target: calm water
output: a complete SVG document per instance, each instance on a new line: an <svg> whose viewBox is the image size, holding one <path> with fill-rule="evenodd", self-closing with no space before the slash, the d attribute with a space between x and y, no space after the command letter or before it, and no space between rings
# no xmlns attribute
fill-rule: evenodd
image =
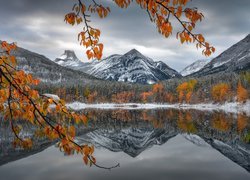
<svg viewBox="0 0 250 180"><path fill-rule="evenodd" d="M43 179L81 179L90 180L101 179L105 180L120 179L142 179L146 180L159 179L171 179L175 180L184 179L200 180L213 179L226 180L230 179L245 180L250 179L250 118L244 114L229 114L221 112L210 112L190 110L186 111L166 109L150 110L92 110L83 111L91 119L88 128L78 127L78 141L82 143L90 143L94 144L96 148L94 153L98 164L106 166L110 166L120 163L120 167L109 171L93 167L86 167L83 163L81 157L77 155L71 156L64 156L54 145L43 140L36 140L36 147L29 151L13 149L11 145L11 135L7 132L6 128L1 128L0 180L24 179L26 180Z"/></svg>

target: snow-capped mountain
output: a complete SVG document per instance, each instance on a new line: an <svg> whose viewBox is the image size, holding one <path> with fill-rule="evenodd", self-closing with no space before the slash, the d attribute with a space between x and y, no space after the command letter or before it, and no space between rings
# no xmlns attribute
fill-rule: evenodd
<svg viewBox="0 0 250 180"><path fill-rule="evenodd" d="M151 59L146 57L136 50L132 48L132 50L123 55L124 56L118 55L114 55L107 58L103 60L99 63L95 65L89 70L86 72L94 76L102 79L136 83L149 84L156 83L157 81L169 79L173 77L180 77L179 73L172 69L162 62L155 62Z"/></svg>
<svg viewBox="0 0 250 180"><path fill-rule="evenodd" d="M245 37L245 38L234 45L222 53L207 64L199 71L192 74L190 75L192 76L196 76L196 77L209 75L212 74L220 72L235 72L250 69L250 34Z"/></svg>
<svg viewBox="0 0 250 180"><path fill-rule="evenodd" d="M59 57L54 60L54 62L55 62L61 66L69 68L74 70L78 70L86 73L89 69L91 69L97 62L98 64L98 60L94 60L90 62L83 62L78 58L73 50L65 50L63 54Z"/></svg>
<svg viewBox="0 0 250 180"><path fill-rule="evenodd" d="M224 139L219 133L215 135L207 132L200 131L198 134L181 134L178 129L171 126L166 126L167 128L160 129L148 127L132 127L117 129L97 129L77 137L78 142L83 143L90 143L95 145L95 147L102 147L111 151L116 152L123 152L133 157L137 156L147 149L152 147L156 145L162 145L171 139L178 135L182 136L188 141L200 147L207 148L212 148L217 150L225 156L241 166L250 172L250 156L249 146L235 139Z"/></svg>
<svg viewBox="0 0 250 180"><path fill-rule="evenodd" d="M135 157L147 149L155 145L161 145L167 142L168 140L177 135L177 132L176 132L172 129L169 131L163 129L143 128L135 128L129 127L131 128L121 129L122 130L112 129L108 130L98 129L92 132L86 134L77 138L82 143L88 142L89 143L93 144L98 147L98 146L103 147L110 150L111 151L116 152L120 152L122 151L132 157Z"/></svg>
<svg viewBox="0 0 250 180"><path fill-rule="evenodd" d="M172 69L164 63L160 61L155 63L151 58L146 57L136 50L132 48L132 50L123 55L112 55L100 61L95 60L89 63L84 63L80 62L77 58L70 58L64 53L61 58L55 60L59 65L70 67L68 68L79 70L85 72L98 78L107 80L137 83L148 84L152 84L157 82L163 80L169 79L175 77L181 77L181 75L176 71Z"/></svg>
<svg viewBox="0 0 250 180"><path fill-rule="evenodd" d="M44 56L19 47L18 46L16 50L11 52L12 55L16 56L17 64L17 68L23 70L27 73L31 74L35 77L41 80L41 82L47 83L50 84L62 84L62 83L70 85L71 84L75 84L76 82L80 82L83 84L89 84L94 82L92 81L99 81L103 82L102 80L98 80L98 79L85 73L66 68L61 66Z"/></svg>
<svg viewBox="0 0 250 180"><path fill-rule="evenodd" d="M83 64L77 57L75 54L75 52L71 50L65 50L63 54L58 58L55 59L55 62L60 65L66 67L77 67Z"/></svg>
<svg viewBox="0 0 250 180"><path fill-rule="evenodd" d="M193 63L184 68L181 72L180 70L180 74L183 76L187 76L188 75L196 72L203 68L209 61L205 60L198 60Z"/></svg>

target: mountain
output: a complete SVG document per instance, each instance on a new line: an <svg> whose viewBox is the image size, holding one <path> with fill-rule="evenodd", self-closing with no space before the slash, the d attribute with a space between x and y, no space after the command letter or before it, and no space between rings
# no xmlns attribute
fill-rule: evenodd
<svg viewBox="0 0 250 180"><path fill-rule="evenodd" d="M180 70L180 74L183 76L187 76L188 75L196 72L203 68L208 62L209 61L203 60L198 60L193 63L184 68L181 72Z"/></svg>
<svg viewBox="0 0 250 180"><path fill-rule="evenodd" d="M176 78L180 78L182 77L181 74L177 73L177 71L169 67L168 65L161 61L157 61L159 62L155 62L157 63L155 64L157 68L164 72L164 73L169 75L172 77L170 78L178 77Z"/></svg>
<svg viewBox="0 0 250 180"><path fill-rule="evenodd" d="M146 57L136 50L132 48L132 50L123 55L119 55L115 54L108 57L100 61L95 60L90 63L81 63L75 58L69 58L68 54L63 53L63 59L62 57L55 60L58 64L69 67L69 68L79 70L85 72L98 78L106 80L128 82L135 83L148 84L152 84L162 80L164 80L176 77L182 77L178 72L172 69L164 63L160 61L155 63L151 58Z"/></svg>
<svg viewBox="0 0 250 180"><path fill-rule="evenodd" d="M16 56L17 64L17 68L23 70L27 73L31 74L35 77L40 79L41 81L42 82L52 84L58 84L65 83L73 85L77 82L83 84L89 84L96 80L101 81L94 77L82 72L66 68L61 66L44 56L19 47L18 46L16 50L11 52L12 55Z"/></svg>
<svg viewBox="0 0 250 180"><path fill-rule="evenodd" d="M212 148L218 151L225 156L230 159L244 168L248 171L250 171L250 156L249 145L244 144L239 140L234 139L229 140L225 139L219 134L209 134L212 132L206 132L200 131L196 134L183 134L177 129L171 126L167 126L162 129L157 129L150 127L141 127L139 124L139 127L133 127L117 129L97 129L77 137L78 142L81 144L90 143L98 147L102 147L109 150L113 152L123 152L127 154L132 157L136 157L147 149L148 149L156 145L163 145L171 139L180 134L188 141L200 147L205 148Z"/></svg>
<svg viewBox="0 0 250 180"><path fill-rule="evenodd" d="M247 143L247 145L240 142L239 141L238 139L235 139L234 142L224 142L219 140L208 138L210 139L205 139L204 137L204 139L207 143L211 145L211 147L217 150L222 154L244 168L248 171L250 171L250 153L249 146Z"/></svg>
<svg viewBox="0 0 250 180"><path fill-rule="evenodd" d="M132 157L135 157L147 149L155 145L161 145L167 142L168 140L177 135L178 134L172 130L174 129L169 129L169 131L163 129L143 128L136 128L130 127L128 128L119 130L115 129L106 130L102 129L98 129L92 132L86 134L80 137L78 137L79 142L84 143L88 142L89 143L93 144L98 147L98 146L103 147L110 150L111 151L116 152L120 152L122 151Z"/></svg>
<svg viewBox="0 0 250 180"><path fill-rule="evenodd" d="M100 61L96 60L94 60L90 62L83 62L78 58L73 50L65 50L63 54L59 57L53 61L61 66L69 68L74 70L78 70L85 73ZM91 74L90 72L89 74Z"/></svg>
<svg viewBox="0 0 250 180"><path fill-rule="evenodd" d="M204 76L217 73L220 72L236 72L244 70L249 70L250 68L250 34L245 37L245 38L234 45L222 53L207 64L200 70L190 75L191 76L197 77Z"/></svg>
<svg viewBox="0 0 250 180"><path fill-rule="evenodd" d="M65 51L60 57L55 59L55 62L60 65L62 66L69 67L74 67L74 66L76 67L81 65L82 63L77 57L75 54L75 52L71 50L65 50Z"/></svg>
<svg viewBox="0 0 250 180"><path fill-rule="evenodd" d="M25 49L20 47L17 47L16 51L12 51L12 55L16 57L18 70L23 70L27 73L31 74L36 78L40 79L41 83L36 87L43 93L50 93L54 94L59 89L63 88L71 92L66 96L72 96L72 99L75 100L73 96L77 89L81 96L85 90L89 89L90 91L95 90L100 94L109 98L114 94L121 91L129 91L139 86L138 84L131 85L131 84L114 81L107 81L100 79L76 69L73 69L62 66L44 56L34 52ZM85 68L89 68L85 64L92 66L96 63L92 62L90 63L83 63ZM76 60L79 58L74 58L74 54L65 52L68 54L71 54L72 59ZM84 97L82 95L80 100L85 101ZM99 102L98 97L95 101ZM61 61L65 59L62 57ZM0 47L0 53L2 50Z"/></svg>

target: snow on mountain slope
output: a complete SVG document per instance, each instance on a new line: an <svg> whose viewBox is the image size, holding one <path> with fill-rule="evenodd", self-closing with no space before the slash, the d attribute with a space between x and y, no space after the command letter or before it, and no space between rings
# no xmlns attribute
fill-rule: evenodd
<svg viewBox="0 0 250 180"><path fill-rule="evenodd" d="M194 144L201 147L210 147L207 142L205 142L202 138L195 134L191 134L185 133L181 135L183 136L183 137Z"/></svg>
<svg viewBox="0 0 250 180"><path fill-rule="evenodd" d="M74 84L79 81L83 84L87 84L91 83L96 80L101 81L96 78L85 73L79 71L75 71L61 66L44 56L19 47L18 46L16 50L11 52L12 53L10 54L15 56L17 61L17 69L19 70L23 70L27 73L31 74L35 77L39 79L43 82L49 84ZM1 52L1 47L0 50Z"/></svg>
<svg viewBox="0 0 250 180"><path fill-rule="evenodd" d="M190 75L193 76L197 77L201 76L204 76L220 72L235 72L245 70L249 70L250 68L250 34L245 37L245 38L234 45L222 53L207 64L200 70Z"/></svg>
<svg viewBox="0 0 250 180"><path fill-rule="evenodd" d="M65 50L65 51L60 57L55 59L55 62L60 65L66 67L77 67L82 65L84 63L80 61L75 54L75 52L70 50Z"/></svg>
<svg viewBox="0 0 250 180"><path fill-rule="evenodd" d="M79 142L83 143L87 142L93 144L98 147L98 146L103 147L110 150L110 151L117 152L123 151L124 152L132 157L135 157L145 150L155 145L159 145L163 144L173 137L177 135L177 133L173 131L170 127L170 131L167 131L163 129L143 128L135 128L129 127L131 128L120 129L122 130L114 129L108 129L110 130L104 129L98 129L92 132L86 134L77 138Z"/></svg>
<svg viewBox="0 0 250 180"><path fill-rule="evenodd" d="M115 81L129 82L134 83L151 84L155 83L159 81L169 79L175 77L181 77L181 75L176 71L172 69L164 63L160 61L155 63L151 58L146 57L136 50L132 48L132 50L123 55L119 55L115 54L108 57L100 61L95 60L89 63L84 63L80 62L77 58L69 58L63 55L63 58L59 58L55 60L58 63L60 63L60 65L70 67L68 68L79 70L87 73L101 79Z"/></svg>
<svg viewBox="0 0 250 180"><path fill-rule="evenodd" d="M111 151L116 152L123 152L133 157L137 156L147 149L151 148L155 145L162 145L172 138L180 134L179 130L170 125L162 129L160 128L154 128L146 126L133 127L121 128L114 128L115 126L107 128L100 128L77 137L78 142L82 144L89 143L93 144L96 147L102 147ZM187 140L200 147L205 148L212 148L218 151L228 158L235 162L244 168L249 171L250 169L250 156L249 145L243 143L233 135L229 133L232 137L226 134L214 133L207 131L198 130L197 134L189 134L185 133L181 135Z"/></svg>
<svg viewBox="0 0 250 180"><path fill-rule="evenodd" d="M155 83L161 80L169 79L175 77L182 77L179 73L172 69L162 62L154 62L151 58L146 57L136 50L132 48L132 50L123 55L124 56L118 55L114 55L103 60L99 63L95 65L92 69L88 70L87 73L99 78L109 80L128 82L136 83L149 84Z"/></svg>
<svg viewBox="0 0 250 180"><path fill-rule="evenodd" d="M116 60L122 56L120 55L113 55L109 56L109 57L102 60L93 65L92 66L91 68L87 70L87 73L91 74L95 76L99 76L100 78L104 78L104 73L106 73L107 69L111 68L111 66L120 63Z"/></svg>
<svg viewBox="0 0 250 180"><path fill-rule="evenodd" d="M193 63L184 68L180 73L182 76L186 76L188 75L196 72L203 68L208 62L209 61L203 60L198 60Z"/></svg>

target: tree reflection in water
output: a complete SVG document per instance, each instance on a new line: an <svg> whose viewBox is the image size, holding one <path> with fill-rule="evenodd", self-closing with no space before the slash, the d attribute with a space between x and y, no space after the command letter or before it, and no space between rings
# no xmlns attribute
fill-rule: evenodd
<svg viewBox="0 0 250 180"><path fill-rule="evenodd" d="M80 125L75 125L77 132L77 138L79 142L93 144L98 147L98 145L115 152L122 151L133 157L137 156L145 150L155 145L162 145L172 138L179 134L183 134L190 142L197 144L197 138L195 141L194 137L198 137L230 159L250 172L250 149L249 145L250 141L250 118L245 114L237 114L221 112L217 111L213 112L209 111L185 110L168 109L140 110L126 110L116 109L114 110L86 109L82 111L89 119L88 127ZM1 150L0 165L12 161L19 159L38 152L56 142L51 142L47 139L43 138L42 133L31 127L25 127L23 132L25 136L30 136L34 142L33 148L29 150L20 149L14 149L11 143L13 136L9 130L8 125L1 121Z"/></svg>

